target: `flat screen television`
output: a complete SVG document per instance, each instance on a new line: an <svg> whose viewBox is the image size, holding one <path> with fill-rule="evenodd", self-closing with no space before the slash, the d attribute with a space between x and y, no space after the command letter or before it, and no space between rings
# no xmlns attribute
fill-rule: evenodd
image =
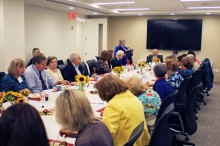
<svg viewBox="0 0 220 146"><path fill-rule="evenodd" d="M148 20L147 25L147 49L155 49L172 50L176 51L181 50L201 50L202 29L202 19L174 19L156 19L152 20Z"/></svg>

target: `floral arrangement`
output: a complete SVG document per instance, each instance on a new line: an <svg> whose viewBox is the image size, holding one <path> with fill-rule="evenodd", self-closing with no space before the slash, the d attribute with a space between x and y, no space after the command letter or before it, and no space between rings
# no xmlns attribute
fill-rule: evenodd
<svg viewBox="0 0 220 146"><path fill-rule="evenodd" d="M20 93L16 92L10 91L6 93L3 93L3 94L0 100L0 108L4 102L10 102L11 104L24 103L25 101L24 96L22 95L26 94L24 95L28 95L29 94L28 91L24 91L23 89L23 93L25 94Z"/></svg>
<svg viewBox="0 0 220 146"><path fill-rule="evenodd" d="M144 66L145 67L146 67L146 63L144 62L140 62L139 61L138 66L140 69L140 74L142 74Z"/></svg>
<svg viewBox="0 0 220 146"><path fill-rule="evenodd" d="M120 76L120 75L123 71L124 73L124 68L121 66L117 66L119 67L115 67L111 70L118 75L119 78Z"/></svg>
<svg viewBox="0 0 220 146"><path fill-rule="evenodd" d="M84 91L84 84L88 83L89 86L90 80L91 79L87 76L81 75L77 75L75 78L76 80L79 84L79 89L80 91Z"/></svg>
<svg viewBox="0 0 220 146"><path fill-rule="evenodd" d="M159 63L160 61L160 59L158 58L153 58L153 60L152 61L156 63Z"/></svg>

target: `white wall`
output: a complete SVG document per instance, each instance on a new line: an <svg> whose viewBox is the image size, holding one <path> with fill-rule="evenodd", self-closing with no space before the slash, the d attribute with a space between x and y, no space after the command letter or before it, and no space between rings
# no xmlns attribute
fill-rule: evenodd
<svg viewBox="0 0 220 146"><path fill-rule="evenodd" d="M45 54L47 56L53 55L57 57L59 59L63 59L65 62L67 58L68 59L70 54L76 52L76 20L69 20L68 13L66 12L49 9L38 7L33 6L29 5L25 5L25 54L27 63L32 56L32 49L36 47L40 48L41 52Z"/></svg>
<svg viewBox="0 0 220 146"><path fill-rule="evenodd" d="M91 59L95 59L95 56L98 56L98 52L99 52L98 48L99 42L99 24L103 24L103 44L101 49L104 50L108 49L107 48L107 29L108 27L107 18L98 18L96 19L86 19L86 38L87 38L85 42L85 58L86 60Z"/></svg>
<svg viewBox="0 0 220 146"><path fill-rule="evenodd" d="M9 65L12 59L17 58L25 59L25 55L24 30L24 0L1 0L0 3L0 48L1 54L0 58L1 66L1 71L5 71L6 72Z"/></svg>
<svg viewBox="0 0 220 146"><path fill-rule="evenodd" d="M81 56L81 59L84 60L84 56L85 42L85 21L77 21L76 26L76 49L77 53Z"/></svg>

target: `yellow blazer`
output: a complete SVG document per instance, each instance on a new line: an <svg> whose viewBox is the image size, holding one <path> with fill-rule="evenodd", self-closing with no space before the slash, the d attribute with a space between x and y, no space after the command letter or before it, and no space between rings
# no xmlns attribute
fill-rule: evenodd
<svg viewBox="0 0 220 146"><path fill-rule="evenodd" d="M144 121L144 128L143 132L139 138L134 145L135 146L143 146L148 145L150 138L146 124L143 106L136 96L134 96L129 90L126 91L115 96L108 102L103 113L103 121L107 126L109 130L112 135L114 142L114 146L123 146L128 140L133 130L143 121Z"/></svg>

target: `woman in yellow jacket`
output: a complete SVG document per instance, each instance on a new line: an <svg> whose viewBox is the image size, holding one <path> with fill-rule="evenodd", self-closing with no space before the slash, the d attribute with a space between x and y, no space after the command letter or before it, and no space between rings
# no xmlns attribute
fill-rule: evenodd
<svg viewBox="0 0 220 146"><path fill-rule="evenodd" d="M99 95L101 99L108 102L103 113L103 121L107 126L113 138L115 146L123 146L128 140L133 130L143 121L144 121L144 129L141 135L135 143L134 146L143 146L148 145L150 138L150 136L148 132L145 119L143 106L136 96L133 95L128 89L128 88L124 82L114 75L108 74L94 84L94 86L98 91Z"/></svg>

